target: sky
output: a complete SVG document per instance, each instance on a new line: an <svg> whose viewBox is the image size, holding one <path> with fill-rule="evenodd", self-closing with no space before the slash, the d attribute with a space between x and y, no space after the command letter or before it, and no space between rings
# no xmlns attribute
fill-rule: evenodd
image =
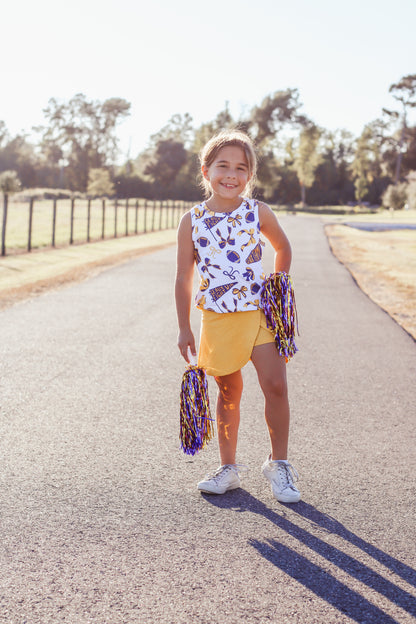
<svg viewBox="0 0 416 624"><path fill-rule="evenodd" d="M204 0L70 0L13 0L3 9L0 36L1 79L0 117L12 135L23 131L30 134L32 127L45 122L43 111L51 97L65 102L78 93L84 93L88 99L101 101L113 97L121 97L131 103L131 116L118 126L122 162L128 155L133 158L147 146L150 136L162 128L174 114L191 114L195 127L215 118L227 103L235 119L245 115L268 95L289 88L298 88L303 112L317 124L330 130L345 128L358 137L365 124L379 117L383 107L392 108L397 104L388 92L389 86L405 75L416 73L416 2L412 0L313 0Z"/></svg>

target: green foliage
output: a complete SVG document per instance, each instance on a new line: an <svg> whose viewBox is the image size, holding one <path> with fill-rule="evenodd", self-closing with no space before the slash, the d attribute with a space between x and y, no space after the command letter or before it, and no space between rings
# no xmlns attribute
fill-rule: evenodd
<svg viewBox="0 0 416 624"><path fill-rule="evenodd" d="M318 149L319 142L322 132L317 126L311 124L303 128L300 133L298 146L295 152L295 157L293 167L297 175L301 189L301 201L303 206L305 203L306 189L311 187L315 180L315 173L318 166L322 161L322 156Z"/></svg>
<svg viewBox="0 0 416 624"><path fill-rule="evenodd" d="M158 142L152 159L145 169L145 173L151 176L154 182L164 190L173 183L181 168L185 163L187 159L187 153L183 144L177 141L167 139Z"/></svg>
<svg viewBox="0 0 416 624"><path fill-rule="evenodd" d="M84 94L77 94L68 102L59 102L54 98L50 99L48 107L43 111L48 122L47 126L37 129L42 132L42 153L45 161L52 167L64 166L66 180L69 188L85 191L87 187L89 170L95 168L102 168L113 163L117 153L118 142L115 134L115 130L118 123L130 113L130 103L120 98L111 98L103 102L88 101Z"/></svg>
<svg viewBox="0 0 416 624"><path fill-rule="evenodd" d="M7 170L0 174L0 190L5 194L10 194L19 191L21 187L21 184L16 171L11 170Z"/></svg>
<svg viewBox="0 0 416 624"><path fill-rule="evenodd" d="M301 106L299 102L299 94L297 89L288 89L284 91L276 91L275 93L264 98L260 106L255 106L252 111L249 118L249 129L255 140L257 146L261 146L276 135L286 123L298 123L302 122L306 119L298 114L298 110Z"/></svg>
<svg viewBox="0 0 416 624"><path fill-rule="evenodd" d="M89 171L87 191L87 195L91 197L109 197L115 195L115 189L114 185L111 180L109 171L107 169L99 168L94 168Z"/></svg>
<svg viewBox="0 0 416 624"><path fill-rule="evenodd" d="M395 185L389 185L383 195L382 200L383 207L393 210L399 210L403 209L406 203L407 199L407 183L400 183Z"/></svg>
<svg viewBox="0 0 416 624"><path fill-rule="evenodd" d="M355 197L360 203L366 198L369 192L371 183L382 175L382 147L384 143L384 136L383 134L384 126L381 121L377 120L376 121L366 125L356 144L354 157L351 168L354 181L355 191Z"/></svg>
<svg viewBox="0 0 416 624"><path fill-rule="evenodd" d="M118 198L148 198L152 197L152 185L149 181L143 180L139 175L120 173L114 177L114 181L116 192Z"/></svg>

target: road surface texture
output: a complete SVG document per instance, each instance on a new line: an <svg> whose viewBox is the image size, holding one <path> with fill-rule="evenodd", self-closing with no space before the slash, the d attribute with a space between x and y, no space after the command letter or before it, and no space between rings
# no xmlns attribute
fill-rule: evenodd
<svg viewBox="0 0 416 624"><path fill-rule="evenodd" d="M290 459L300 474L301 503L285 506L274 500L260 469L269 449L261 398L252 364L244 369L245 384L238 461L250 467L242 488L219 496L200 495L195 483L218 464L217 439L195 458L179 451L179 386L184 367L177 351L173 289L175 254L174 246L141 257L82 282L22 303L0 313L1 374L0 531L0 621L9 624L240 624L410 623L416 620L415 524L414 517L416 348L413 339L359 290L344 267L331 255L320 221L294 215L281 218L294 250L293 271L300 323L299 352L288 366L292 413ZM199 312L192 311L194 330L198 334ZM215 382L210 378L210 395L215 404ZM266 267L272 269L272 254L266 253Z"/></svg>

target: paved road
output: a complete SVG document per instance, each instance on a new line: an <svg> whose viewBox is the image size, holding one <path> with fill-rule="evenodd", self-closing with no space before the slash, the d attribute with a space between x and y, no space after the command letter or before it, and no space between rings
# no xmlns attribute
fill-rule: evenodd
<svg viewBox="0 0 416 624"><path fill-rule="evenodd" d="M414 622L416 581L414 515L416 346L413 340L357 288L347 271L331 255L319 220L290 215L281 220L293 244L295 259L293 269L301 327L300 351L289 366L292 419L290 458L300 472L303 501L292 506L278 504L273 498L259 469L269 449L261 402L252 365L245 367L245 389L238 460L251 468L242 488L217 498L199 494L194 485L206 471L217 466L217 441L193 459L180 453L178 441L178 392L183 367L176 351L176 331L172 291L176 250L169 248L112 269L87 281L15 306L0 314L1 373L0 531L0 621L9 624L133 624L342 623L353 622L383 624ZM198 313L193 316L197 332Z"/></svg>

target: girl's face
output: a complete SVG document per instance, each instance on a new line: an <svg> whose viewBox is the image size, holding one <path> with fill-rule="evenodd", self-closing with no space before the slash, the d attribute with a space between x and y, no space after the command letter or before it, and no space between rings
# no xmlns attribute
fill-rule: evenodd
<svg viewBox="0 0 416 624"><path fill-rule="evenodd" d="M214 196L218 196L226 200L232 200L242 194L251 176L246 156L244 150L238 146L226 146L219 150L212 164L208 168L202 165L202 172L204 176L209 182Z"/></svg>

